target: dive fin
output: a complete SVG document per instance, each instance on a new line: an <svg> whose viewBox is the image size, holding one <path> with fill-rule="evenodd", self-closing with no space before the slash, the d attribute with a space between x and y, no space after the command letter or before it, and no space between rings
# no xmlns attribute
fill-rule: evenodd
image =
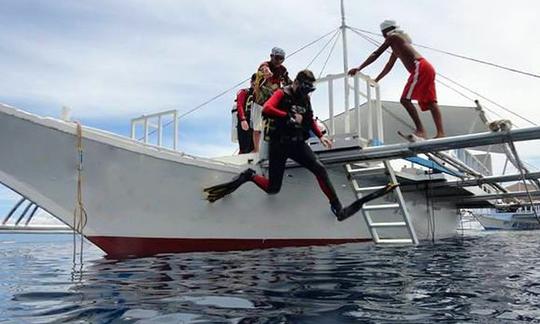
<svg viewBox="0 0 540 324"><path fill-rule="evenodd" d="M352 216L360 210L364 204L372 200L376 199L393 191L399 184L389 183L385 187L375 191L367 195L360 198L352 203L348 206L336 212L336 211L332 210L336 216L338 221L343 221Z"/></svg>
<svg viewBox="0 0 540 324"><path fill-rule="evenodd" d="M256 173L255 171L249 168L241 173L231 181L203 189L204 194L207 196L204 198L210 202L214 202L233 192L246 182L251 180Z"/></svg>

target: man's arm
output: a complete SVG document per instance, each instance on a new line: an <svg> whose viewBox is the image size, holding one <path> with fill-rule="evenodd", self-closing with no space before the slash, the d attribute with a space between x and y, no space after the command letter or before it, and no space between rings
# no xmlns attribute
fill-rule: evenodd
<svg viewBox="0 0 540 324"><path fill-rule="evenodd" d="M245 113L244 108L248 97L248 93L249 92L244 89L243 89L238 92L237 97L237 109L238 119L240 120L240 124L241 128L245 131L249 130L249 123L247 122Z"/></svg>
<svg viewBox="0 0 540 324"><path fill-rule="evenodd" d="M238 92L236 100L237 108L238 118L241 122L246 120L244 108L247 98L247 92L243 89Z"/></svg>
<svg viewBox="0 0 540 324"><path fill-rule="evenodd" d="M394 65L397 59L397 57L396 55L392 53L389 60L379 75L375 78L375 82L378 82L385 76L390 72Z"/></svg>
<svg viewBox="0 0 540 324"><path fill-rule="evenodd" d="M318 126L315 118L312 119L311 128L312 130L319 139L322 144L325 148L332 148L333 144L332 140L322 133Z"/></svg>
<svg viewBox="0 0 540 324"><path fill-rule="evenodd" d="M278 106L284 96L284 94L283 90L279 89L280 90L275 91L272 95L264 104L262 113L264 116L273 117L283 118L288 116L287 112L283 111L278 108Z"/></svg>
<svg viewBox="0 0 540 324"><path fill-rule="evenodd" d="M349 70L348 74L352 76L378 59L383 52L390 46L391 41L391 37L388 37L383 44L366 59L359 67Z"/></svg>

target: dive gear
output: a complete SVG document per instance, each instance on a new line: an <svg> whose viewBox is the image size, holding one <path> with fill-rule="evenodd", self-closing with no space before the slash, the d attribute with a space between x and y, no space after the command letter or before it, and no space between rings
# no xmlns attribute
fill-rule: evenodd
<svg viewBox="0 0 540 324"><path fill-rule="evenodd" d="M252 168L248 168L232 180L229 182L217 185L204 189L203 191L206 195L206 199L210 202L214 202L233 192L246 182L250 181L256 173Z"/></svg>
<svg viewBox="0 0 540 324"><path fill-rule="evenodd" d="M335 203L331 203L331 210L336 217L338 221L342 221L352 216L360 210L364 204L372 200L376 199L393 191L399 184L389 183L384 187L358 199L345 208L340 208L341 206L340 202Z"/></svg>

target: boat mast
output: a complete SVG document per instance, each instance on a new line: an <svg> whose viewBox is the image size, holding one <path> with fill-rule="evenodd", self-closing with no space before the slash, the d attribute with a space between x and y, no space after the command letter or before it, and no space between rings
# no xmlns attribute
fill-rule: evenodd
<svg viewBox="0 0 540 324"><path fill-rule="evenodd" d="M345 99L344 97L345 121L345 133L350 133L349 110L350 106L349 105L349 92L350 94L349 85L349 81L347 76L348 68L348 62L347 39L346 34L347 26L345 20L345 15L344 0L340 0L341 4L341 28L340 26L342 36L343 52L343 66L345 75L344 82L344 93Z"/></svg>

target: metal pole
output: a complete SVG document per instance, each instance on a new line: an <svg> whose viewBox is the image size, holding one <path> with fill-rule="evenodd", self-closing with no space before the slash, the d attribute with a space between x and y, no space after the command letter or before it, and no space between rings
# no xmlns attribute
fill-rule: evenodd
<svg viewBox="0 0 540 324"><path fill-rule="evenodd" d="M335 125L334 114L333 85L333 81L331 78L328 82L328 88L329 108L330 128L330 135L334 135L335 133Z"/></svg>
<svg viewBox="0 0 540 324"><path fill-rule="evenodd" d="M158 136L157 145L160 146L162 145L162 115L159 115L158 118L158 126L157 124Z"/></svg>
<svg viewBox="0 0 540 324"><path fill-rule="evenodd" d="M361 139L362 141L361 126L360 106L359 81L359 77L357 73L354 77L354 87L353 91L354 97L354 105L356 112L356 120L358 139L358 143L362 144Z"/></svg>
<svg viewBox="0 0 540 324"><path fill-rule="evenodd" d="M177 150L178 136L178 122L177 111L175 111L173 112L174 126L173 144L173 149L176 150Z"/></svg>
<svg viewBox="0 0 540 324"><path fill-rule="evenodd" d="M20 216L15 223L15 225L18 225L25 216L26 214L33 204L33 202L29 201L29 203L25 209L23 211Z"/></svg>
<svg viewBox="0 0 540 324"><path fill-rule="evenodd" d="M132 119L131 124L131 138L134 139L135 139L136 135L135 137L136 121L135 123Z"/></svg>
<svg viewBox="0 0 540 324"><path fill-rule="evenodd" d="M13 214L26 199L24 197L20 199L10 211L3 221L2 224L3 225L5 225L9 220L12 216Z"/></svg>
<svg viewBox="0 0 540 324"><path fill-rule="evenodd" d="M149 126L148 123L148 119L149 118L145 117L144 122L144 143L148 143L149 132L148 131Z"/></svg>
<svg viewBox="0 0 540 324"><path fill-rule="evenodd" d="M25 223L25 226L28 225L36 213L39 207L38 205L35 205L33 210L32 211L30 215L27 219Z"/></svg>
<svg viewBox="0 0 540 324"><path fill-rule="evenodd" d="M506 157L502 173L504 175L506 174L506 170L508 165L509 160L508 157Z"/></svg>
<svg viewBox="0 0 540 324"><path fill-rule="evenodd" d="M368 141L371 143L368 145L373 145L374 134L373 131L373 113L371 87L369 83L370 82L366 82L367 88L366 87L366 92L368 111Z"/></svg>
<svg viewBox="0 0 540 324"><path fill-rule="evenodd" d="M380 143L379 142L380 145L384 143L384 128L383 123L382 104L380 98L380 88L378 84L376 84L375 89L376 108L377 124L378 139Z"/></svg>
<svg viewBox="0 0 540 324"><path fill-rule="evenodd" d="M344 80L344 97L345 95L344 102L345 107L344 122L344 131L346 134L350 132L350 114L349 95L350 91L349 87L348 68L348 60L347 41L346 32L347 26L345 20L345 15L344 0L341 0L341 22L342 20L341 28L343 48L343 66L345 75Z"/></svg>

